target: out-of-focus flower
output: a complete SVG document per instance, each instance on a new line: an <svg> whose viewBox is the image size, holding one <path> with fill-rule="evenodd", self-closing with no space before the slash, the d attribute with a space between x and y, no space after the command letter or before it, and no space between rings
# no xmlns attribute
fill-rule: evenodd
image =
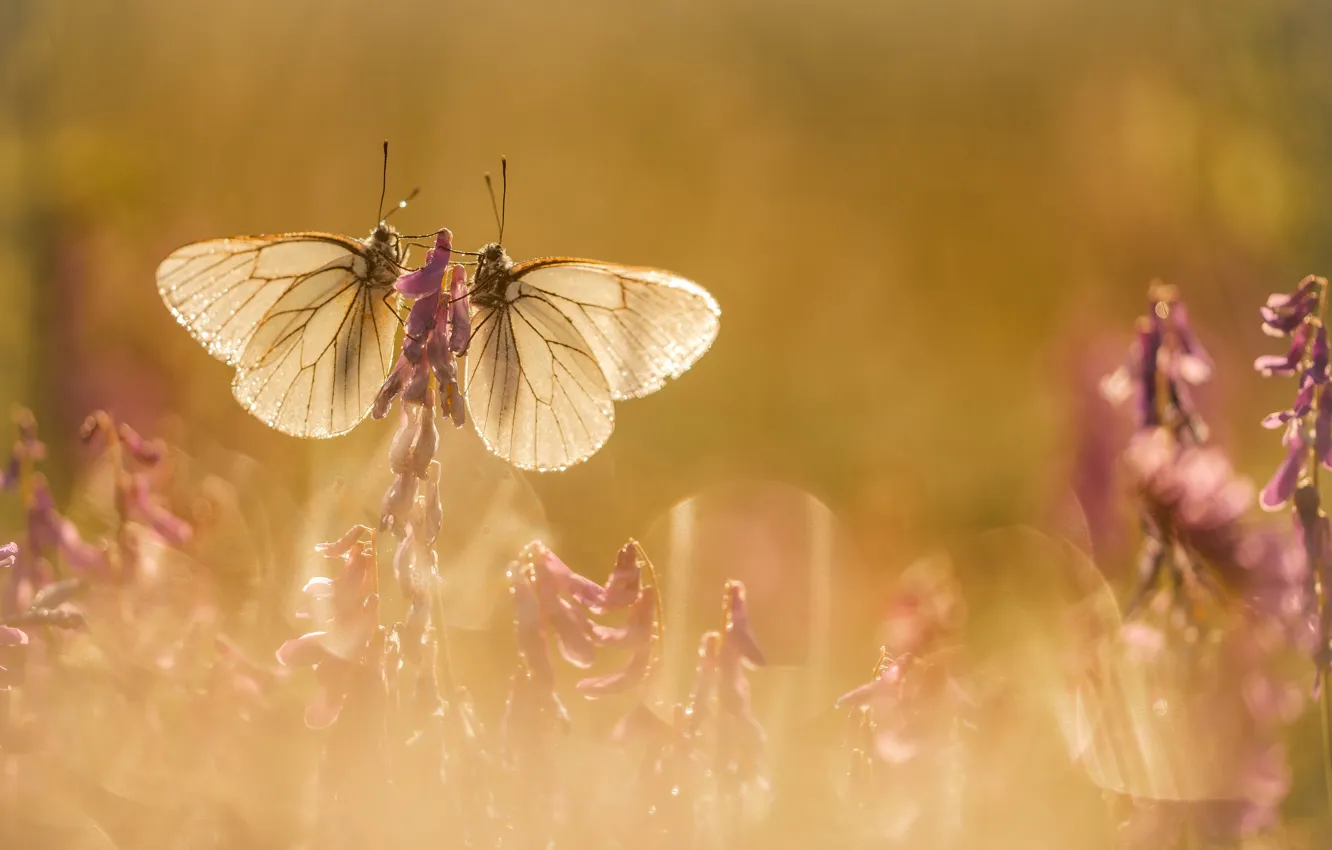
<svg viewBox="0 0 1332 850"><path fill-rule="evenodd" d="M1193 567L1208 571L1199 577L1204 581L1211 576L1263 610L1288 617L1303 609L1304 570L1298 551L1279 535L1246 528L1241 519L1254 500L1252 483L1235 475L1229 462L1219 450L1191 446L1179 447L1165 430L1158 430L1137 434L1125 454L1125 461L1142 499L1157 556L1177 562L1186 557Z"/></svg>
<svg viewBox="0 0 1332 850"><path fill-rule="evenodd" d="M766 662L749 626L744 587L740 581L731 580L726 583L723 598L724 624L718 658L717 699L720 730L719 741L722 751L723 769L740 779L756 777L766 736L752 709L750 689L746 670L764 666Z"/></svg>
<svg viewBox="0 0 1332 850"><path fill-rule="evenodd" d="M108 552L104 546L97 546L85 541L75 524L57 511L45 477L39 473L34 473L31 488L31 500L28 510L28 533L29 545L36 554L58 551L69 566L86 574L105 576L109 567Z"/></svg>
<svg viewBox="0 0 1332 850"><path fill-rule="evenodd" d="M893 655L922 655L952 643L965 621L967 614L966 604L949 560L945 555L922 558L906 569L894 587L883 616L883 642Z"/></svg>
<svg viewBox="0 0 1332 850"><path fill-rule="evenodd" d="M29 644L28 635L20 629L8 626L0 626L0 691L7 691L23 682L26 657Z"/></svg>
<svg viewBox="0 0 1332 850"><path fill-rule="evenodd" d="M718 688L718 678L720 674L720 659L722 639L721 632L710 631L703 634L700 640L694 677L686 709L691 733L696 734L705 720L715 717Z"/></svg>
<svg viewBox="0 0 1332 850"><path fill-rule="evenodd" d="M1299 377L1296 396L1290 408L1267 415L1262 424L1268 428L1284 428L1283 443L1288 450L1286 456L1261 494L1260 503L1265 510L1276 510L1288 502L1302 483L1312 475L1316 463L1332 470L1332 396L1329 392L1329 342L1322 320L1327 280L1309 276L1293 292L1273 294L1262 311L1263 329L1272 336L1291 336L1291 343L1286 355L1267 355L1257 358L1254 367L1265 376Z"/></svg>
<svg viewBox="0 0 1332 850"><path fill-rule="evenodd" d="M1149 288L1149 314L1138 320L1135 337L1126 364L1102 382L1102 392L1112 403L1121 404L1133 398L1135 425L1141 429L1163 425L1178 433L1189 433L1197 443L1206 441L1206 429L1192 401L1191 389L1209 380L1212 372L1212 360L1192 330L1187 309L1176 288L1158 283Z"/></svg>
<svg viewBox="0 0 1332 850"><path fill-rule="evenodd" d="M18 552L18 547L16 543L11 542L0 546L0 570L11 567L16 563Z"/></svg>
<svg viewBox="0 0 1332 850"><path fill-rule="evenodd" d="M22 477L21 473L24 465L29 467L45 458L45 444L38 439L36 422L32 412L19 407L13 415L18 437L4 466L0 470L0 489L11 490L18 486Z"/></svg>
<svg viewBox="0 0 1332 850"><path fill-rule="evenodd" d="M87 444L100 438L104 450L113 467L115 479L115 503L123 526L133 524L143 527L168 544L179 547L189 542L193 535L192 526L167 508L161 496L154 492L149 473L161 463L166 450L160 441L145 439L125 423L117 424L107 412L99 410L88 416L80 429L80 437ZM118 560L122 578L132 575L136 566L137 553L122 545Z"/></svg>
<svg viewBox="0 0 1332 850"><path fill-rule="evenodd" d="M1301 714L1304 701L1299 689L1277 672L1276 655L1282 648L1279 632L1266 622L1235 623L1204 641L1197 641L1195 626L1172 624L1167 619L1163 624L1138 621L1125 627L1114 649L1101 656L1111 666L1104 671L1104 689L1090 699L1100 717L1092 746L1085 755L1093 780L1133 799L1121 828L1130 847L1173 847L1183 829L1190 828L1210 842L1229 845L1273 825L1291 781L1282 740L1283 728ZM1152 613L1164 616L1166 606L1157 604Z"/></svg>
<svg viewBox="0 0 1332 850"><path fill-rule="evenodd" d="M306 708L305 721L312 728L327 727L336 721L354 681L357 667L375 661L368 656L371 640L378 629L379 603L376 582L374 545L357 540L348 544L345 539L315 548L322 553L342 552L343 568L337 578L317 577L310 580L303 591L311 603L316 629L284 643L277 652L277 660L285 667L313 666L320 688ZM358 536L364 529L354 528Z"/></svg>
<svg viewBox="0 0 1332 850"><path fill-rule="evenodd" d="M639 597L641 582L640 548L638 543L631 539L617 552L615 565L603 588L599 588L594 592L587 588L588 600L586 604L594 613L601 614L623 608L631 604Z"/></svg>
<svg viewBox="0 0 1332 850"><path fill-rule="evenodd" d="M636 599L629 607L627 620L622 627L610 627L598 624L594 625L595 640L598 646L613 646L631 651L630 659L622 669L602 676L585 678L577 683L576 688L587 697L598 697L622 692L639 684L649 676L657 632L658 602L656 586L648 586L641 589Z"/></svg>
<svg viewBox="0 0 1332 850"><path fill-rule="evenodd" d="M556 691L554 674L547 648L547 640L536 583L535 569L531 564L515 563L510 566L507 575L514 604L515 630L520 655L524 669L515 680L510 700L515 700L527 695L537 701L539 709L546 712L565 728L569 726L569 716Z"/></svg>
<svg viewBox="0 0 1332 850"><path fill-rule="evenodd" d="M560 653L568 663L580 668L590 667L595 655L594 624L584 606L579 602L577 587L591 582L566 569L557 570L564 565L541 545L528 545L520 559L532 567L532 576L539 602L542 621L553 635Z"/></svg>
<svg viewBox="0 0 1332 850"><path fill-rule="evenodd" d="M602 586L574 571L540 541L531 541L520 553L519 560L534 567L551 592L586 609L599 609L605 603L605 592Z"/></svg>

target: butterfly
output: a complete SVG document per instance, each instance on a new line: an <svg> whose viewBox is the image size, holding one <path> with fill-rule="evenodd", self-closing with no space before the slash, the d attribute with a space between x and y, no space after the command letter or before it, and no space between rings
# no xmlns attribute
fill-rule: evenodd
<svg viewBox="0 0 1332 850"><path fill-rule="evenodd" d="M235 367L232 393L244 408L275 429L297 437L324 438L347 433L365 417L394 360L394 340L399 323L395 307L386 299L402 269L403 249L395 228L382 221L364 241L330 233L306 232L209 240L186 245L169 255L157 268L158 290L173 316L215 357Z"/></svg>
<svg viewBox="0 0 1332 850"><path fill-rule="evenodd" d="M464 390L469 416L489 450L520 468L542 471L560 470L588 459L605 444L614 426L614 402L646 396L687 371L711 346L718 335L721 311L715 299L700 285L667 271L566 257L542 258L515 263L502 247L503 201L497 216L501 239L481 248L469 294L474 313L466 358Z"/></svg>
<svg viewBox="0 0 1332 850"><path fill-rule="evenodd" d="M473 311L464 372L466 407L483 442L494 453L523 469L559 470L588 459L606 442L614 426L614 401L649 395L691 367L717 338L721 309L702 287L670 272L580 259L548 257L515 264L502 247L504 212L496 207L501 240L482 247L468 292ZM250 412L279 431L298 437L327 438L350 432L369 413L376 394L392 369L399 316L388 295L405 268L404 238L383 219L365 240L325 233L300 233L210 240L187 245L172 253L157 269L158 290L173 316L213 355L236 368L232 394Z"/></svg>

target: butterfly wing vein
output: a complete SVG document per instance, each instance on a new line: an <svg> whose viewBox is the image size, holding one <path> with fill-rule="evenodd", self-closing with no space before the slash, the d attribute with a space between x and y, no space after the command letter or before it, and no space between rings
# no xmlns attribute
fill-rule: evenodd
<svg viewBox="0 0 1332 850"><path fill-rule="evenodd" d="M191 244L171 254L157 269L159 292L177 320L214 356L237 368L232 393L246 409L276 429L293 436L320 438L346 433L365 417L391 366L396 321L380 290L369 282L364 247L354 240L327 234L292 234L281 236L225 239Z"/></svg>
<svg viewBox="0 0 1332 850"><path fill-rule="evenodd" d="M514 270L520 281L515 301L478 312L469 351L466 394L470 414L487 447L521 468L561 469L587 459L603 445L614 427L613 401L645 396L686 371L710 346L718 333L720 311L712 297L699 286L666 272L581 261L534 261Z"/></svg>

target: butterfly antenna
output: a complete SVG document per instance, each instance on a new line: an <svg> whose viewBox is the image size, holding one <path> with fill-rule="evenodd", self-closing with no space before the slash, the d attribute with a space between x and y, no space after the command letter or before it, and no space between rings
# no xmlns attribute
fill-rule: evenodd
<svg viewBox="0 0 1332 850"><path fill-rule="evenodd" d="M387 181L388 145L388 139L383 140L383 158L381 188L381 195L379 201L376 221L384 221L383 206L386 193Z"/></svg>
<svg viewBox="0 0 1332 850"><path fill-rule="evenodd" d="M502 244L506 218L507 206L507 158L502 155L501 158L502 183L500 214L500 236L499 240Z"/></svg>
<svg viewBox="0 0 1332 850"><path fill-rule="evenodd" d="M392 209L380 219L382 222L386 221L392 214L402 209L419 194L419 187L414 189ZM381 201L381 211L382 209L382 199Z"/></svg>
<svg viewBox="0 0 1332 850"><path fill-rule="evenodd" d="M493 185L490 173L486 171L484 178L492 205L492 209L500 234L500 239L502 242L503 226L503 222L493 189Z"/></svg>

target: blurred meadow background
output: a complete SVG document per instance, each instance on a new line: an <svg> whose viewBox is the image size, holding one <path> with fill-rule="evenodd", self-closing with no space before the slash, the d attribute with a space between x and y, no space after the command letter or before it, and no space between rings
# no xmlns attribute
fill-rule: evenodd
<svg viewBox="0 0 1332 850"><path fill-rule="evenodd" d="M708 287L724 309L719 341L692 371L650 398L619 405L614 437L590 462L560 474L519 474L488 457L471 428L441 434L447 517L440 569L458 564L457 675L501 702L509 671L503 564L529 536L542 536L568 563L600 580L626 537L642 539L663 573L669 625L662 692L687 687L696 633L713 621L723 578L747 582L754 626L773 666L754 675L755 703L778 754L842 735L832 701L870 675L909 567L948 559L973 620L967 639L1006 676L1043 675L1048 659L1004 654L1032 634L1058 645L1064 581L1076 597L1127 593L1135 537L1127 521L1119 544L1097 553L1105 588L1083 552L991 536L1018 525L1083 542L1068 499L1087 433L1115 416L1096 396L1096 380L1120 363L1154 278L1179 286L1217 366L1200 406L1240 472L1264 480L1283 450L1257 423L1287 392L1252 373L1252 358L1270 350L1255 316L1265 294L1332 267L1332 11L1310 0L1165 4L1138 0L961 0L951 3L764 0L409 2L0 0L0 402L31 407L41 425L55 499L76 519L98 523L99 463L76 439L83 417L98 407L178 448L182 481L213 496L209 507L185 503L186 518L223 524L204 562L231 631L261 658L295 632L285 613L310 572L309 545L373 517L390 476L382 458L393 425L369 420L346 438L304 443L271 431L232 401L229 368L211 359L167 314L153 284L156 264L180 244L216 236L313 230L364 236L374 227L382 140L390 140L388 201L422 190L394 223L411 234L447 226L471 250L497 236L481 174L510 161L505 245L515 259L566 254L671 269ZM1112 847L1100 786L1064 754L1056 729L1014 707L1011 733L975 772L1008 791L1011 806L970 813L958 840L964 848ZM284 846L282 761L309 758L314 741L294 734L272 753L272 771L237 804L266 846ZM1291 730L1293 786L1286 813L1308 833L1324 799L1312 712ZM806 796L785 804L764 846L832 846L801 826ZM23 523L17 499L0 504L0 538ZM786 770L809 774L827 766L798 752ZM115 758L88 756L90 776Z"/></svg>

